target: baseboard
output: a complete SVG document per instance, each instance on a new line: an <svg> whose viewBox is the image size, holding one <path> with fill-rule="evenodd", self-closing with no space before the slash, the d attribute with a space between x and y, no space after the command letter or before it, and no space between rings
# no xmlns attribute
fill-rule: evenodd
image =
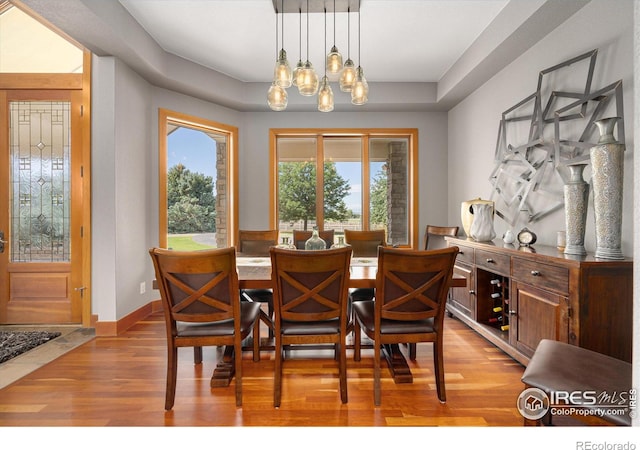
<svg viewBox="0 0 640 450"><path fill-rule="evenodd" d="M150 315L159 311L162 311L162 305L161 300L155 300L135 310L117 321L99 321L97 315L92 315L91 320L92 326L95 330L96 336L116 336L126 331L139 321L144 319Z"/></svg>

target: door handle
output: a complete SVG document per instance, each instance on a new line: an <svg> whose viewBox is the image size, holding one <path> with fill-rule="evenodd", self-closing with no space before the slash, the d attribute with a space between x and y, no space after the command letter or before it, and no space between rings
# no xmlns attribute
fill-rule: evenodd
<svg viewBox="0 0 640 450"><path fill-rule="evenodd" d="M5 245L9 243L8 241L4 240L4 232L2 231L0 231L0 253L4 253L5 247Z"/></svg>

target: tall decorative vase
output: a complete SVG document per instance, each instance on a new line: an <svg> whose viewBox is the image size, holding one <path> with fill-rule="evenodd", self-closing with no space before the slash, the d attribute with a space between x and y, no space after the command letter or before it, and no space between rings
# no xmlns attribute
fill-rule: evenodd
<svg viewBox="0 0 640 450"><path fill-rule="evenodd" d="M589 164L583 163L581 164L567 165L570 172L570 176L569 180L564 186L565 212L566 236L566 242L564 253L574 255L586 255L586 251L584 243L589 192L590 187L583 178L583 174L584 168Z"/></svg>
<svg viewBox="0 0 640 450"><path fill-rule="evenodd" d="M600 137L598 143L590 149L590 154L592 170L592 181L594 196L596 239L596 246L595 257L605 259L624 259L621 249L622 216L623 180L623 170L625 145L616 141L613 135L614 128L620 117L613 117L595 121L600 133Z"/></svg>

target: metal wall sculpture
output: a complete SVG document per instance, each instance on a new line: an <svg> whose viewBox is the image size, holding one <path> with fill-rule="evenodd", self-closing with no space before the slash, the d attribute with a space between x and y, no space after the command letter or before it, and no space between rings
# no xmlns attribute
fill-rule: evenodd
<svg viewBox="0 0 640 450"><path fill-rule="evenodd" d="M495 213L512 226L536 222L564 206L563 186L569 179L568 165L589 161L589 150L598 140L597 128L593 122L602 118L611 100L615 100L616 116L623 117L622 80L593 92L591 84L597 55L596 49L541 71L536 91L502 113L495 152L495 167L490 176L490 181L493 187L491 198L495 203ZM618 140L625 143L623 121L619 120Z"/></svg>

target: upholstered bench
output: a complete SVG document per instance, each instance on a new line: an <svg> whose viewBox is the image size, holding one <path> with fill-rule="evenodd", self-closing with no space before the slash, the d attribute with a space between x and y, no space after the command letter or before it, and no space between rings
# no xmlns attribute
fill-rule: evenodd
<svg viewBox="0 0 640 450"><path fill-rule="evenodd" d="M545 392L550 400L550 407L545 416L535 420L525 418L524 425L532 425L551 424L553 406L560 403L576 407L574 415L592 418L596 417L612 424L626 426L631 426L630 408L634 407L636 400L632 395L632 377L631 364L593 351L557 341L544 339L540 342L521 379L526 386L537 388ZM570 411L571 408L563 407L557 411ZM568 415L563 412L559 414Z"/></svg>

